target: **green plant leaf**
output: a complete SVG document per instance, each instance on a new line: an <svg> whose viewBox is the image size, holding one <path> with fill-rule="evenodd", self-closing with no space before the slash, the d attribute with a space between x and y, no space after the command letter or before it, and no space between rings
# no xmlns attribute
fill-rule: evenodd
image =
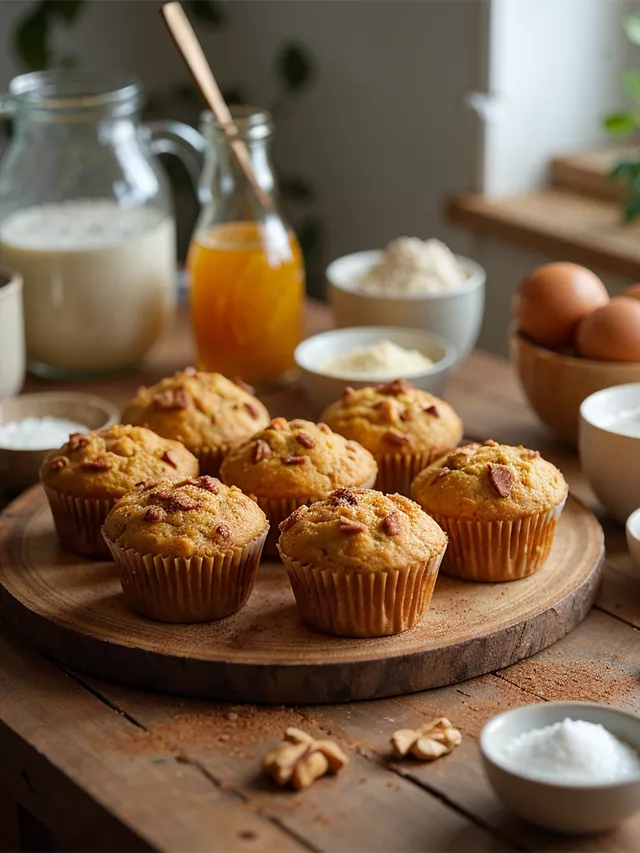
<svg viewBox="0 0 640 853"><path fill-rule="evenodd" d="M636 70L627 70L622 72L622 85L623 89L636 103L640 103L640 71Z"/></svg>
<svg viewBox="0 0 640 853"><path fill-rule="evenodd" d="M284 89L290 92L298 92L307 86L312 80L314 73L314 65L304 45L293 43L283 45L276 58L276 71L279 79Z"/></svg>
<svg viewBox="0 0 640 853"><path fill-rule="evenodd" d="M309 181L302 177L291 176L293 177L280 177L279 182L280 192L282 196L293 201L300 202L309 202L315 198L315 192L313 187Z"/></svg>
<svg viewBox="0 0 640 853"><path fill-rule="evenodd" d="M623 22L624 29L628 39L634 44L640 45L640 13L636 12L626 16Z"/></svg>
<svg viewBox="0 0 640 853"><path fill-rule="evenodd" d="M637 127L636 119L633 113L629 111L622 111L608 116L604 119L604 125L608 132L613 135L624 135L632 132Z"/></svg>
<svg viewBox="0 0 640 853"><path fill-rule="evenodd" d="M626 223L629 223L634 221L640 217L640 194L634 194L623 200L622 204L623 214L623 218Z"/></svg>
<svg viewBox="0 0 640 853"><path fill-rule="evenodd" d="M615 165L608 174L609 179L614 180L626 181L638 178L640 175L640 162L629 160L622 160Z"/></svg>
<svg viewBox="0 0 640 853"><path fill-rule="evenodd" d="M201 22L216 28L223 26L225 22L225 15L220 4L212 0L188 0L187 7L190 12Z"/></svg>
<svg viewBox="0 0 640 853"><path fill-rule="evenodd" d="M86 0L47 0L47 5L50 15L54 14L62 19L68 24L72 24L79 16L86 5Z"/></svg>
<svg viewBox="0 0 640 853"><path fill-rule="evenodd" d="M50 28L50 19L45 3L40 3L27 15L19 20L13 34L12 42L20 64L25 70L32 71L43 70L49 66L51 59L51 52L49 40Z"/></svg>

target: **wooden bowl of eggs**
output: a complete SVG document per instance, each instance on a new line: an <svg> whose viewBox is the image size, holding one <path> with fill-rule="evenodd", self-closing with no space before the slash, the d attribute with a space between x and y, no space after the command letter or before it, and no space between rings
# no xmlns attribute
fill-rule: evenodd
<svg viewBox="0 0 640 853"><path fill-rule="evenodd" d="M594 392L613 385L640 382L640 285L633 285L618 296L610 298L601 280L587 268L565 262L548 264L537 268L520 282L513 303L514 325L510 333L511 358L516 367L523 389L534 411L556 437L575 445L578 439L579 413L581 401Z"/></svg>

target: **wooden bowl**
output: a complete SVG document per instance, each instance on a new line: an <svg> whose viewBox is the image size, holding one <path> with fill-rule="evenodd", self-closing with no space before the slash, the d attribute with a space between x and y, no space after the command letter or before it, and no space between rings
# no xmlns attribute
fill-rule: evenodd
<svg viewBox="0 0 640 853"><path fill-rule="evenodd" d="M515 366L523 389L530 404L538 416L555 436L573 445L577 445L580 407L583 400L594 392L615 385L640 382L640 363L630 363L597 361L561 354L537 345L515 330L510 331L510 347L511 359Z"/></svg>
<svg viewBox="0 0 640 853"><path fill-rule="evenodd" d="M118 422L120 417L118 408L108 401L96 396L77 392L44 392L16 396L0 402L0 423L25 419L29 417L55 417L69 420L86 425L90 430L108 427ZM40 467L47 453L54 448L34 449L14 449L0 447L0 487L7 492L14 494L24 490L38 481Z"/></svg>

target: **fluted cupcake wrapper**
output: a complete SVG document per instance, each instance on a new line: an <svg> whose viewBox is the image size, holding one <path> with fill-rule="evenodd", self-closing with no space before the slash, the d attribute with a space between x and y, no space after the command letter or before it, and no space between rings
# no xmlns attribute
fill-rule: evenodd
<svg viewBox="0 0 640 853"><path fill-rule="evenodd" d="M291 559L281 552L301 617L316 628L333 635L364 638L396 634L410 629L422 619L430 603L442 558L442 553L427 561L417 562L406 568L376 572L336 571L320 568Z"/></svg>
<svg viewBox="0 0 640 853"><path fill-rule="evenodd" d="M441 569L443 574L463 580L485 582L501 582L521 579L535 573L543 566L549 555L554 539L557 526L565 501L548 511L511 521L478 522L453 518L428 512L447 534L449 541Z"/></svg>
<svg viewBox="0 0 640 853"><path fill-rule="evenodd" d="M229 449L228 445L214 448L203 447L191 450L198 460L200 475L209 475L218 477L221 464Z"/></svg>
<svg viewBox="0 0 640 853"><path fill-rule="evenodd" d="M251 495L270 521L270 528L264 551L266 556L278 559L279 555L277 545L279 534L279 524L283 521L294 511L302 505L310 505L323 498L316 496L308 496L296 499L276 499ZM375 475L361 484L353 488L372 488L376 479Z"/></svg>
<svg viewBox="0 0 640 853"><path fill-rule="evenodd" d="M131 549L123 549L105 536L105 541L115 562L126 602L134 609L146 616L159 621L178 623L190 623L217 620L238 611L247 601L254 586L261 554L267 534L266 532L246 545L214 557L198 557L182 558L143 554Z"/></svg>
<svg viewBox="0 0 640 853"><path fill-rule="evenodd" d="M409 454L383 454L375 458L378 465L378 475L375 485L376 489L386 494L399 493L411 498L411 485L418 473L442 455L443 451Z"/></svg>
<svg viewBox="0 0 640 853"><path fill-rule="evenodd" d="M50 506L57 535L64 548L75 553L95 557L109 558L110 554L102 536L101 529L106 517L119 498L96 499L69 496L43 485Z"/></svg>

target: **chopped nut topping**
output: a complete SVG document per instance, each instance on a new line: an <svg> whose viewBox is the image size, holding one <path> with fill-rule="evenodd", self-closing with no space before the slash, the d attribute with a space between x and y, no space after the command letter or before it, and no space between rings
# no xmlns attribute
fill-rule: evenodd
<svg viewBox="0 0 640 853"><path fill-rule="evenodd" d="M60 470L64 468L69 464L69 460L65 456L61 456L54 459L51 463L49 467L51 471L55 471Z"/></svg>
<svg viewBox="0 0 640 853"><path fill-rule="evenodd" d="M406 422L412 419L414 415L414 408L410 405L405 408L400 414L400 421Z"/></svg>
<svg viewBox="0 0 640 853"><path fill-rule="evenodd" d="M137 390L135 396L136 398L142 396L147 391L147 387L144 385L140 385Z"/></svg>
<svg viewBox="0 0 640 853"><path fill-rule="evenodd" d="M286 456L281 460L284 465L292 466L301 465L305 464L307 457L303 456L293 455L294 454Z"/></svg>
<svg viewBox="0 0 640 853"><path fill-rule="evenodd" d="M185 375L193 377L199 377L203 374L193 366L188 366L182 371Z"/></svg>
<svg viewBox="0 0 640 853"><path fill-rule="evenodd" d="M497 442L492 439L488 439L483 442L483 446L494 447L499 446Z"/></svg>
<svg viewBox="0 0 640 853"><path fill-rule="evenodd" d="M224 524L219 524L216 529L216 533L223 539L226 540L230 538L230 531L228 526Z"/></svg>
<svg viewBox="0 0 640 853"><path fill-rule="evenodd" d="M166 504L166 508L168 512L185 511L196 510L202 506L202 502L186 494L175 491L171 491L162 489L157 491L151 496L153 500L163 500Z"/></svg>
<svg viewBox="0 0 640 853"><path fill-rule="evenodd" d="M286 419L282 417L276 417L270 422L269 427L274 430L278 430L283 431L288 429L289 427L288 423Z"/></svg>
<svg viewBox="0 0 640 853"><path fill-rule="evenodd" d="M489 481L494 490L499 494L499 496L505 498L509 496L515 482L515 478L512 472L507 466L495 464L488 464L488 473Z"/></svg>
<svg viewBox="0 0 640 853"><path fill-rule="evenodd" d="M271 454L272 450L270 446L266 441L262 439L258 439L255 444L253 458L254 463L257 463Z"/></svg>
<svg viewBox="0 0 640 853"><path fill-rule="evenodd" d="M153 395L152 399L158 408L166 410L179 410L186 409L190 403L190 398L186 391L181 387L176 389L169 389L163 392L159 393Z"/></svg>
<svg viewBox="0 0 640 853"><path fill-rule="evenodd" d="M134 484L134 488L141 488L143 489L147 487L147 481L140 481Z"/></svg>
<svg viewBox="0 0 640 853"><path fill-rule="evenodd" d="M348 518L345 516L341 516L339 523L339 531L349 535L353 535L366 532L367 528L365 524Z"/></svg>
<svg viewBox="0 0 640 853"><path fill-rule="evenodd" d="M401 529L400 516L398 512L392 512L383 519L382 524L382 529L385 534L391 537L399 535Z"/></svg>
<svg viewBox="0 0 640 853"><path fill-rule="evenodd" d="M331 434L332 432L331 428L325 423L320 421L317 425L317 426L319 430L326 434Z"/></svg>
<svg viewBox="0 0 640 853"><path fill-rule="evenodd" d="M305 448L308 449L315 447L316 443L315 439L311 436L303 432L299 432L295 437L297 442Z"/></svg>
<svg viewBox="0 0 640 853"><path fill-rule="evenodd" d="M165 510L161 507L156 505L152 505L147 508L144 518L145 521L153 523L162 521L166 519L166 514Z"/></svg>
<svg viewBox="0 0 640 853"><path fill-rule="evenodd" d="M110 461L106 457L102 456L92 460L88 460L81 463L80 468L90 471L96 471L96 472L109 470L112 466Z"/></svg>
<svg viewBox="0 0 640 853"><path fill-rule="evenodd" d="M381 393L396 396L414 389L413 385L403 378L399 378L390 382L379 385L376 389Z"/></svg>
<svg viewBox="0 0 640 853"><path fill-rule="evenodd" d="M358 503L356 495L349 489L344 487L336 490L329 495L328 500L334 507L341 504L346 504L354 506Z"/></svg>
<svg viewBox="0 0 640 853"><path fill-rule="evenodd" d="M541 456L540 451L536 450L529 450L527 456L527 458L531 459L538 458Z"/></svg>
<svg viewBox="0 0 640 853"><path fill-rule="evenodd" d="M345 386L343 393L343 399L344 403L349 404L352 402L356 392L354 388L350 386Z"/></svg>
<svg viewBox="0 0 640 853"><path fill-rule="evenodd" d="M210 475L203 475L197 478L190 478L184 481L184 485L190 485L210 492L216 495L220 493L220 490L223 484L220 480Z"/></svg>
<svg viewBox="0 0 640 853"><path fill-rule="evenodd" d="M439 417L440 415L439 409L436 405L432 404L424 408L423 411L427 414L431 415L435 417Z"/></svg>
<svg viewBox="0 0 640 853"><path fill-rule="evenodd" d="M68 447L71 452L76 451L88 445L90 441L90 437L88 435L79 433L75 433L70 436L68 442Z"/></svg>
<svg viewBox="0 0 640 853"><path fill-rule="evenodd" d="M252 386L247 383L239 376L235 376L232 380L235 385L236 385L247 393L252 394L250 395L255 395L255 390Z"/></svg>
<svg viewBox="0 0 640 853"><path fill-rule="evenodd" d="M301 505L294 510L291 514L280 523L279 528L280 532L285 532L291 528L295 523L306 515L308 511L308 505Z"/></svg>
<svg viewBox="0 0 640 853"><path fill-rule="evenodd" d="M461 743L462 737L460 731L453 727L447 718L442 717L433 720L417 730L407 729L401 729L395 732L391 738L392 749L395 757L400 758L410 754L419 760L431 761L449 753Z"/></svg>
<svg viewBox="0 0 640 853"><path fill-rule="evenodd" d="M291 785L295 790L302 790L308 787L318 778L328 772L334 774L338 773L350 760L335 742L327 740L316 740L301 729L289 728L285 733L283 741L265 754L262 764L263 771L281 786Z"/></svg>
<svg viewBox="0 0 640 853"><path fill-rule="evenodd" d="M256 403L249 401L245 401L243 405L246 410L253 419L256 420L260 417L260 410Z"/></svg>
<svg viewBox="0 0 640 853"><path fill-rule="evenodd" d="M430 483L433 484L439 481L448 475L451 471L451 469L445 466L440 469Z"/></svg>
<svg viewBox="0 0 640 853"><path fill-rule="evenodd" d="M379 407L382 420L387 423L393 423L396 419L396 406L394 402L388 398L379 403Z"/></svg>
<svg viewBox="0 0 640 853"><path fill-rule="evenodd" d="M410 437L399 433L392 430L388 430L383 434L382 439L390 444L397 446L404 446L410 442Z"/></svg>
<svg viewBox="0 0 640 853"><path fill-rule="evenodd" d="M168 464L176 470L178 466L178 461L175 455L171 450L167 449L162 456L162 460Z"/></svg>

